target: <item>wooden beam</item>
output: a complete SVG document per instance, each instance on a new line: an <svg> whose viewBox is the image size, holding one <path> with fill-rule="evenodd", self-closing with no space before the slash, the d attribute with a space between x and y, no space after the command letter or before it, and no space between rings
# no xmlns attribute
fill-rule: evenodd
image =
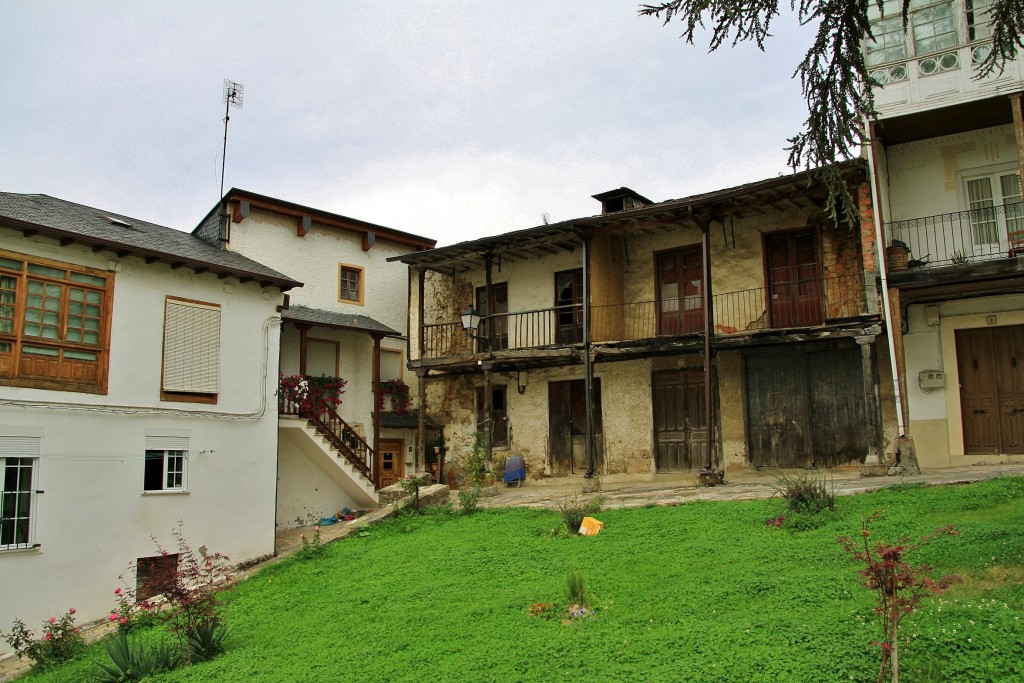
<svg viewBox="0 0 1024 683"><path fill-rule="evenodd" d="M149 256L145 257L144 261L147 265L152 264L160 260L160 257L156 256Z"/></svg>
<svg viewBox="0 0 1024 683"><path fill-rule="evenodd" d="M183 262L172 262L169 267L173 270L179 269L185 265Z"/></svg>
<svg viewBox="0 0 1024 683"><path fill-rule="evenodd" d="M250 203L246 200L240 200L235 202L232 214L232 220L236 223L240 223L250 215Z"/></svg>
<svg viewBox="0 0 1024 683"><path fill-rule="evenodd" d="M125 258L131 255L132 255L132 251L128 250L121 250L116 252L118 258Z"/></svg>
<svg viewBox="0 0 1024 683"><path fill-rule="evenodd" d="M372 365L371 369L372 379L372 403L373 407L372 416L374 434L373 435L373 456L372 474L375 487L380 487L380 473L377 463L380 450L380 439L381 425L380 406L381 402L378 398L381 380L380 370L381 342L383 335L376 333L372 333L373 345Z"/></svg>
<svg viewBox="0 0 1024 683"><path fill-rule="evenodd" d="M312 217L307 215L303 215L296 218L296 233L298 237L303 237L310 232L312 225Z"/></svg>
<svg viewBox="0 0 1024 683"><path fill-rule="evenodd" d="M202 273L208 272L209 268L205 266L199 266L194 269L195 274L199 275L200 274L204 274Z"/></svg>
<svg viewBox="0 0 1024 683"><path fill-rule="evenodd" d="M1018 181L1024 195L1024 109L1022 109L1022 93L1016 93L1010 96L1010 100L1013 116L1015 138L1016 142L1018 161Z"/></svg>
<svg viewBox="0 0 1024 683"><path fill-rule="evenodd" d="M221 280L228 278L231 274L227 272L219 272L217 275L218 279L223 279Z"/></svg>
<svg viewBox="0 0 1024 683"><path fill-rule="evenodd" d="M98 253L107 249L107 246L102 244L98 244L93 246L92 250L94 253Z"/></svg>
<svg viewBox="0 0 1024 683"><path fill-rule="evenodd" d="M66 237L59 240L59 243L61 247L68 246L75 243L77 239L70 237Z"/></svg>
<svg viewBox="0 0 1024 683"><path fill-rule="evenodd" d="M372 231L367 231L362 234L362 250L365 252L369 251L376 243L376 233Z"/></svg>

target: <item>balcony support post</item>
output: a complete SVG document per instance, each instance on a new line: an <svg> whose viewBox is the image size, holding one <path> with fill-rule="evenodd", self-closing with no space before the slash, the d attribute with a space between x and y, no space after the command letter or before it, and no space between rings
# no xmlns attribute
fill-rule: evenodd
<svg viewBox="0 0 1024 683"><path fill-rule="evenodd" d="M591 350L590 307L590 259L589 240L581 235L583 250L582 304L583 308L583 346L585 373L584 379L585 383L586 439L586 444L588 468L584 478L591 478L597 474L594 432L593 367Z"/></svg>
<svg viewBox="0 0 1024 683"><path fill-rule="evenodd" d="M712 341L714 334L713 300L711 270L710 229L710 219L698 218L697 223L701 231L702 261L702 303L704 314L703 326L704 340L703 356L704 370L704 396L706 423L705 458L704 472L710 476L714 466L714 408L713 404Z"/></svg>
<svg viewBox="0 0 1024 683"><path fill-rule="evenodd" d="M381 343L383 335L377 333L371 335L373 340L372 367L372 391L373 409L372 413L373 431L373 448L371 472L375 487L380 487L380 475L377 455L380 450L380 433L381 429L380 406L381 402L379 398L380 384L380 365Z"/></svg>
<svg viewBox="0 0 1024 683"><path fill-rule="evenodd" d="M427 470L427 463L425 427L426 385L427 376L429 371L419 367L415 372L417 379L417 445L416 449L425 472ZM441 483L441 474L443 471L439 461L437 483Z"/></svg>
<svg viewBox="0 0 1024 683"><path fill-rule="evenodd" d="M299 361L299 374L303 376L307 374L308 338L308 333L310 329L310 325L306 324L297 324L300 336Z"/></svg>
<svg viewBox="0 0 1024 683"><path fill-rule="evenodd" d="M483 411L484 415L483 434L483 445L485 457L488 463L492 460L492 454L493 445L492 441L493 423L493 395L491 362L483 363Z"/></svg>
<svg viewBox="0 0 1024 683"><path fill-rule="evenodd" d="M860 336L855 339L861 352L865 416L868 428L868 450L865 461L865 466L875 466L884 464L884 452L882 424L879 408L879 387L876 356L874 344L876 338L872 336Z"/></svg>
<svg viewBox="0 0 1024 683"><path fill-rule="evenodd" d="M486 349L488 352L495 348L494 327L495 327L493 315L496 307L495 304L493 288L493 277L492 273L494 256L492 252L488 251L485 255L485 286L487 306L487 310L479 312L487 316L485 320L486 332ZM488 447L488 459L490 459L490 447ZM488 412L488 419L491 417Z"/></svg>
<svg viewBox="0 0 1024 683"><path fill-rule="evenodd" d="M1015 139L1016 143L1018 159L1018 181L1022 190L1022 196L1024 196L1024 109L1022 109L1022 93L1015 93L1009 96L1013 115Z"/></svg>

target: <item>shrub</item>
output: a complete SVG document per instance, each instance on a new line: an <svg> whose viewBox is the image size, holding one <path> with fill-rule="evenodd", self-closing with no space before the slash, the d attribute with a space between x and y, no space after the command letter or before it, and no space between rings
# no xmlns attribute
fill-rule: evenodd
<svg viewBox="0 0 1024 683"><path fill-rule="evenodd" d="M180 520L178 526L171 532L177 544L178 561L173 571L155 574L146 586L148 593L163 596L168 605L168 610L158 611L157 603L147 603L146 608L160 619L177 638L179 654L184 664L192 663L190 643L213 625L224 625L217 593L231 583L231 568L228 557L218 553L210 553L202 546L198 554L192 550L185 538ZM154 541L160 554L165 556L169 554L154 536Z"/></svg>
<svg viewBox="0 0 1024 683"><path fill-rule="evenodd" d="M72 659L84 649L84 642L79 629L74 625L76 609L72 608L59 618L51 616L43 625L43 638L36 639L33 632L27 628L22 620L15 619L10 633L5 634L0 631L0 636L11 646L20 658L29 657L33 662L34 667L41 670Z"/></svg>
<svg viewBox="0 0 1024 683"><path fill-rule="evenodd" d="M201 662L210 660L225 651L224 641L227 635L227 626L219 621L219 618L202 624L189 635L188 646L191 662Z"/></svg>
<svg viewBox="0 0 1024 683"><path fill-rule="evenodd" d="M181 662L173 644L148 644L140 641L132 642L126 633L119 632L106 640L103 644L111 663L96 663L92 673L92 680L98 683L114 683L138 681L149 676L176 668Z"/></svg>
<svg viewBox="0 0 1024 683"><path fill-rule="evenodd" d="M459 490L460 513L468 515L474 513L478 508L478 504L481 488L479 484L475 484L468 488L463 488Z"/></svg>
<svg viewBox="0 0 1024 683"><path fill-rule="evenodd" d="M825 509L834 510L836 501L836 491L832 481L826 481L824 475L820 473L804 474L797 476L783 474L777 478L774 486L775 494L784 499L786 508L794 513L808 513L815 514Z"/></svg>
<svg viewBox="0 0 1024 683"><path fill-rule="evenodd" d="M879 619L880 639L874 643L880 647L881 658L878 682L882 682L888 672L894 682L899 680L899 626L903 617L915 611L924 597L929 594L942 594L951 584L962 582L962 577L949 575L934 579L928 576L932 569L927 563L912 567L905 559L906 555L941 535L959 535L951 524L937 529L930 535L921 536L917 542L911 542L908 536L901 538L892 543L876 540L872 545L870 525L881 516L876 511L861 522L861 541L855 541L846 536L836 539L851 557L866 566L858 572L864 579L864 586L874 592L876 601L875 612Z"/></svg>
<svg viewBox="0 0 1024 683"><path fill-rule="evenodd" d="M588 502L580 502L578 498L574 496L572 498L568 498L562 503L557 505L558 510L565 524L566 528L570 534L578 534L584 516L595 514L601 510L603 503L603 497L597 497Z"/></svg>
<svg viewBox="0 0 1024 683"><path fill-rule="evenodd" d="M420 513L419 497L420 485L420 480L414 475L407 474L398 482L407 499L411 497L412 501L406 504L405 508L410 509L415 515Z"/></svg>

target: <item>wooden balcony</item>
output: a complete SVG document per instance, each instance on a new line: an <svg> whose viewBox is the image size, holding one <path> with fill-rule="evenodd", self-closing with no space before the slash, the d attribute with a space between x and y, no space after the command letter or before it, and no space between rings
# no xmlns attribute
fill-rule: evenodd
<svg viewBox="0 0 1024 683"><path fill-rule="evenodd" d="M713 298L715 337L745 337L771 332L815 329L878 314L879 302L874 276L856 275L775 284L767 287L715 294ZM421 361L456 360L480 354L521 355L528 358L530 351L550 350L581 345L584 337L582 304L486 316L476 332L465 331L459 321L423 325ZM643 345L660 340L699 339L703 333L703 313L700 296L591 306L591 339L594 344Z"/></svg>
<svg viewBox="0 0 1024 683"><path fill-rule="evenodd" d="M913 270L973 264L1024 254L1024 203L1016 202L984 208L891 222L886 225L886 233L890 240L887 250L887 264L891 273Z"/></svg>

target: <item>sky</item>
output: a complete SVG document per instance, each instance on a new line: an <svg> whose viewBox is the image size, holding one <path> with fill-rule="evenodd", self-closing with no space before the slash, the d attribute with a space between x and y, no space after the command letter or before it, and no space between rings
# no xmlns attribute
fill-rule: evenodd
<svg viewBox="0 0 1024 683"><path fill-rule="evenodd" d="M0 191L45 194L183 230L192 229L220 198L225 78L245 86L242 108L230 110L224 189L235 187L432 238L442 245L599 213L600 205L590 195L625 186L659 202L789 173L785 140L799 131L807 114L794 70L806 48L808 31L791 14L779 17L764 53L749 44L708 53L706 40L691 46L679 37L683 26L639 15L636 0L444 0L235 2L213 1L0 0Z"/></svg>

